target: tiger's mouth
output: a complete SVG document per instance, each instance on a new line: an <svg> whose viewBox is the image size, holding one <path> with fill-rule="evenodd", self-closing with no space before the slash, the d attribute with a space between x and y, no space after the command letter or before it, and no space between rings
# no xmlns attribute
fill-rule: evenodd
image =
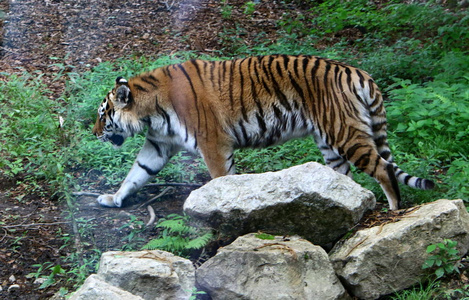
<svg viewBox="0 0 469 300"><path fill-rule="evenodd" d="M119 135L113 134L109 136L104 134L104 135L99 136L97 135L98 140L102 142L110 142L113 146L118 147L122 146L123 142L124 144L125 139L124 137Z"/></svg>
<svg viewBox="0 0 469 300"><path fill-rule="evenodd" d="M113 134L108 138L111 143L115 146L120 147L124 142L125 138L119 135L115 135Z"/></svg>

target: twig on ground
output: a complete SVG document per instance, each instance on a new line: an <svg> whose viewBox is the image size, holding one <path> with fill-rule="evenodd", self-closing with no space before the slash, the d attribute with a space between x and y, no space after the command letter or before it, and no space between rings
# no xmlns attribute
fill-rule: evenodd
<svg viewBox="0 0 469 300"><path fill-rule="evenodd" d="M160 193L139 206L139 209L143 207L143 206L147 206L151 204L152 202L166 194L169 191L175 188L171 187L168 187L165 189Z"/></svg>
<svg viewBox="0 0 469 300"><path fill-rule="evenodd" d="M61 224L67 224L67 222L54 222L52 223L40 223L22 224L12 225L2 226L4 225L0 226L3 228L7 228L24 227L41 226L49 226Z"/></svg>
<svg viewBox="0 0 469 300"><path fill-rule="evenodd" d="M80 196L86 196L95 197L99 197L100 195L99 193L87 192L73 192L72 195L75 196L79 197Z"/></svg>
<svg viewBox="0 0 469 300"><path fill-rule="evenodd" d="M148 227L152 225L155 221L156 219L156 215L154 210L152 206L150 205L148 205L147 208L149 212L150 216L150 218L146 225Z"/></svg>
<svg viewBox="0 0 469 300"><path fill-rule="evenodd" d="M5 234L4 235L0 240L1 243L7 236L8 234L8 232L5 228L1 228L3 229Z"/></svg>

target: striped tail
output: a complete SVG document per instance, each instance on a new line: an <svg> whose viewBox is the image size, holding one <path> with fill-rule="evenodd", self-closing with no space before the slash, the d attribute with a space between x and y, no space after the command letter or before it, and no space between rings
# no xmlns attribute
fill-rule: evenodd
<svg viewBox="0 0 469 300"><path fill-rule="evenodd" d="M415 188L425 190L433 189L435 186L434 182L430 180L425 179L410 175L402 170L394 163L393 164L394 171L398 181L413 188Z"/></svg>

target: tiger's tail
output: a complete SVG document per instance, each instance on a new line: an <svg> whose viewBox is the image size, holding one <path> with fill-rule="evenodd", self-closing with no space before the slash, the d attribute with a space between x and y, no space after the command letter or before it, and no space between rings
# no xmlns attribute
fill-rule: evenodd
<svg viewBox="0 0 469 300"><path fill-rule="evenodd" d="M394 163L387 139L387 127L386 114L382 99L382 95L374 81L369 81L370 92L370 97L366 97L368 102L371 120L372 124L373 138L377 148L379 155L387 161L392 164L395 175L398 181L399 182L414 188L425 190L433 189L435 185L433 181L410 175L401 169Z"/></svg>

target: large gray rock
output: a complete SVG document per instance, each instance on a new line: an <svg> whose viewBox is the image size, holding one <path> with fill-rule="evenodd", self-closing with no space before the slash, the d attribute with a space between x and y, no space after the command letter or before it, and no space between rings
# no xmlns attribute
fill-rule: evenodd
<svg viewBox="0 0 469 300"><path fill-rule="evenodd" d="M375 207L375 198L373 194L359 185L349 178L334 171L330 168L317 163L308 163L277 172L270 172L262 174L231 175L214 179L199 189L192 192L187 199L184 205L184 211L193 217L205 222L229 236L236 236L260 230L280 235L292 235L297 234L316 244L324 246L338 239L358 222L366 211Z"/></svg>
<svg viewBox="0 0 469 300"><path fill-rule="evenodd" d="M101 278L97 275L93 274L87 278L83 285L74 293L72 295L68 300L144 300L140 297L132 294L108 283Z"/></svg>
<svg viewBox="0 0 469 300"><path fill-rule="evenodd" d="M275 240L265 240L258 238L253 233L240 237L231 244L223 248L212 258L203 264L196 272L196 277L198 285L208 292L213 300L238 299L248 300L253 299L312 300L349 299L348 295L335 274L327 254L322 248L296 236L285 239L281 237L275 237Z"/></svg>
<svg viewBox="0 0 469 300"><path fill-rule="evenodd" d="M400 221L359 231L342 245L337 244L330 254L330 258L337 273L349 292L360 299L375 299L381 296L410 287L424 278L426 270L422 270L422 265L428 256L426 249L428 245L441 242L445 239L450 239L458 242L458 248L462 257L469 249L469 216L462 200L440 200L435 202L421 206L400 217Z"/></svg>
<svg viewBox="0 0 469 300"><path fill-rule="evenodd" d="M128 252L114 251L107 252L102 255L98 272L98 275L110 284L120 288L145 299L163 299L167 300L184 299L189 299L195 284L195 269L190 261L167 252L155 250L151 251Z"/></svg>

